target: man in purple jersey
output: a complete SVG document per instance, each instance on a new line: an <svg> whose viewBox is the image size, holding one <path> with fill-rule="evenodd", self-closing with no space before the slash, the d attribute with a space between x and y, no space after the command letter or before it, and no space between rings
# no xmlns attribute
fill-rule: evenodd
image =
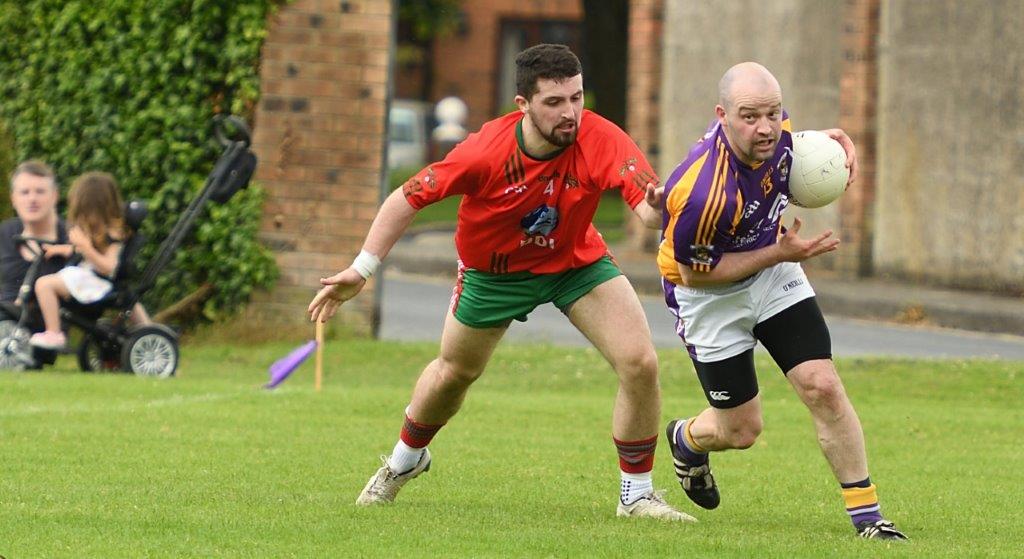
<svg viewBox="0 0 1024 559"><path fill-rule="evenodd" d="M710 406L692 418L672 420L666 429L679 480L686 494L701 507L714 509L721 499L709 465L708 452L751 447L762 430L762 415L752 351L758 340L767 349L811 413L822 450L840 485L847 510L858 534L866 538L907 539L881 516L876 490L869 477L862 427L832 363L830 335L800 262L837 249L839 242L829 230L809 240L799 237L800 219L787 231L780 222L788 201L792 143L790 121L783 110L781 88L772 74L761 65L749 62L730 67L719 83L717 120L666 182L663 238L658 257L668 307L677 318L677 330L688 351ZM824 131L844 146L852 182L856 176L856 155L851 139L840 129Z"/></svg>

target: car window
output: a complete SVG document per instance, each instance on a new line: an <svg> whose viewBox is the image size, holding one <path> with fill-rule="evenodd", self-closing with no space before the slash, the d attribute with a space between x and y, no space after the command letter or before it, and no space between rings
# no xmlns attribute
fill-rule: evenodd
<svg viewBox="0 0 1024 559"><path fill-rule="evenodd" d="M414 111L400 108L392 108L390 114L390 122L389 139L394 142L410 143L415 141L416 133L416 115Z"/></svg>

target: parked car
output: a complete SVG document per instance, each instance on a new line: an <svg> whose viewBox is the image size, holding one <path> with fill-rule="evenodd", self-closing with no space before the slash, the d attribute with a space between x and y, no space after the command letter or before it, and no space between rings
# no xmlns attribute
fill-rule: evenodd
<svg viewBox="0 0 1024 559"><path fill-rule="evenodd" d="M427 163L433 116L433 107L431 103L412 100L397 99L392 100L389 115L388 152L387 160L389 170L411 167L422 167Z"/></svg>

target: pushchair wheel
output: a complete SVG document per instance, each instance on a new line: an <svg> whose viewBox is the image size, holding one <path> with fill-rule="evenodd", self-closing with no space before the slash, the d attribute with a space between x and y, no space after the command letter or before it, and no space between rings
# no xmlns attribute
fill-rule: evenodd
<svg viewBox="0 0 1024 559"><path fill-rule="evenodd" d="M18 326L17 321L9 319L0 320L0 370L24 370L28 368L34 368L35 361L32 355L32 348L28 342L31 333L26 329Z"/></svg>
<svg viewBox="0 0 1024 559"><path fill-rule="evenodd" d="M123 370L122 365L121 346L93 335L86 335L77 350L78 363L81 370L87 372L110 372Z"/></svg>
<svg viewBox="0 0 1024 559"><path fill-rule="evenodd" d="M164 378L174 375L178 364L178 345L176 335L169 329L160 325L146 325L138 328L129 333L128 339L123 346L121 354L121 362L124 369L137 375Z"/></svg>

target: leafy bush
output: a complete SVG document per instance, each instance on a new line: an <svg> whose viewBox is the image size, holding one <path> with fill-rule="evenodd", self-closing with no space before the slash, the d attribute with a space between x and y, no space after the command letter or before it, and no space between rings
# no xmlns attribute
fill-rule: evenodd
<svg viewBox="0 0 1024 559"><path fill-rule="evenodd" d="M0 121L0 176L5 181L16 166L15 155L14 141L1 118ZM13 215L13 210L9 196L0 196L0 216L4 216Z"/></svg>
<svg viewBox="0 0 1024 559"><path fill-rule="evenodd" d="M11 136L18 161L35 156L52 163L65 189L74 177L88 170L106 170L118 177L126 198L148 199L151 212L143 231L149 239L141 264L146 262L200 188L221 150L212 139L211 117L228 112L250 119L259 95L258 65L268 14L279 2L275 0L105 0L101 3L90 0L0 0L0 119ZM162 308L209 282L217 287L203 308L205 319L215 319L240 308L254 287L269 286L277 275L271 255L256 242L263 194L252 186L222 207L211 206L144 302L152 309Z"/></svg>

